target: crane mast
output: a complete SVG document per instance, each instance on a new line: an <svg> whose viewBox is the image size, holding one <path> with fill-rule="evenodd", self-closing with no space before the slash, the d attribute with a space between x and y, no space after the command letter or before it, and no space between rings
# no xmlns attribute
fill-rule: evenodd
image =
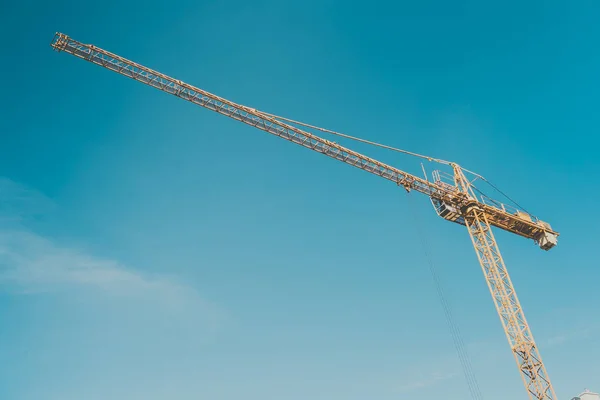
<svg viewBox="0 0 600 400"><path fill-rule="evenodd" d="M542 249L548 250L557 244L558 233L551 228L549 224L519 210L515 210L495 201L486 201L484 196L476 196L472 182L468 180L462 168L454 163L447 163L453 168L452 183L445 182L439 172L434 172L434 181L421 178L356 152L287 123L275 116L233 102L153 70L97 47L79 42L62 33L56 33L51 45L55 50L65 52L163 91L307 148L394 182L408 191L413 190L429 196L438 215L449 221L466 226L493 300L530 399L545 400L556 400L555 393L496 242L491 227L493 226L532 240Z"/></svg>
<svg viewBox="0 0 600 400"><path fill-rule="evenodd" d="M556 400L556 396L540 354L528 324L507 270L485 212L476 203L465 210L465 222L494 303L511 348L530 398L542 400L549 399ZM455 175L458 185L474 195L468 181L460 169L455 169Z"/></svg>

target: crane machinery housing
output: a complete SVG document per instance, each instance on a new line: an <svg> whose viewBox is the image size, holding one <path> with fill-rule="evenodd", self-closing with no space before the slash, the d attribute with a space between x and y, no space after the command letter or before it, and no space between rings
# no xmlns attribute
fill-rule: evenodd
<svg viewBox="0 0 600 400"><path fill-rule="evenodd" d="M444 219L465 226L469 234L488 287L530 400L556 400L556 395L502 257L492 230L492 226L532 240L543 250L549 250L557 244L558 233L547 223L521 210L516 209L477 193L473 181L468 179L466 173L472 173L455 163L434 159L451 167L453 174L434 171L432 181L413 175L320 137L296 126L314 127L238 104L178 80L92 45L79 42L62 33L56 33L51 43L53 50L67 53L236 120L391 181L409 191L414 190L429 197L437 214Z"/></svg>

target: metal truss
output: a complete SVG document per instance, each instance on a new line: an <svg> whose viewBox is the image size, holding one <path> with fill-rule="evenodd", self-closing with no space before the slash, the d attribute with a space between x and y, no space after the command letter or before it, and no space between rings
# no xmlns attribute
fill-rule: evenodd
<svg viewBox="0 0 600 400"><path fill-rule="evenodd" d="M537 347L505 265L484 211L475 206L469 210L465 219L470 236L503 327L527 390L531 399L544 400L556 400L556 396L539 353Z"/></svg>

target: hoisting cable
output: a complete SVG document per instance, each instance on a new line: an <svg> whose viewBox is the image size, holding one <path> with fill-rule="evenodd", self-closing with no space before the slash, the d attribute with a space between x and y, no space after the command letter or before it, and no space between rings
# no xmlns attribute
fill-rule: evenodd
<svg viewBox="0 0 600 400"><path fill-rule="evenodd" d="M319 131L370 145L401 153L439 163L447 165L451 165L452 163L448 161L424 155L398 148L367 140L345 134L327 129L305 123L254 109L255 112L260 113L266 116L276 119ZM495 190L510 201L520 209L530 214L527 210L506 194L491 182L481 175L467 169L461 167L462 170L471 174L479 178L491 186Z"/></svg>
<svg viewBox="0 0 600 400"><path fill-rule="evenodd" d="M437 272L429 250L429 243L423 231L422 231L420 222L417 217L418 211L416 206L412 202L412 196L407 192L410 213L413 217L413 221L420 237L430 271L438 297L442 305L443 311L450 329L454 345L460 361L470 394L473 400L482 400L483 396L473 370L472 365L458 326L454 319L451 307L445 296L440 278Z"/></svg>
<svg viewBox="0 0 600 400"><path fill-rule="evenodd" d="M352 140L383 148L394 151L440 163L450 165L450 162L443 160L423 155L405 150L385 145L375 142L363 139L323 128L290 119L283 117L278 116L262 111L256 110L256 112L260 113L272 118L291 123L323 132L342 137Z"/></svg>

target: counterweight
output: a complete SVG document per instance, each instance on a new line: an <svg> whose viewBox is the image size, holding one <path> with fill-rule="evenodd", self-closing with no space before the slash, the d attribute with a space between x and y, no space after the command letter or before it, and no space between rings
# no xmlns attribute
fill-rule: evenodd
<svg viewBox="0 0 600 400"><path fill-rule="evenodd" d="M454 171L452 185L441 181L439 174L434 174L434 182L416 176L356 152L285 122L281 118L233 102L153 70L94 46L76 41L62 33L56 33L51 45L55 50L68 53L173 95L307 148L384 178L404 187L407 191L414 190L430 197L438 214L447 220L466 226L470 236L503 327L526 387L530 399L556 400L555 394L513 286L501 256L491 228L493 226L532 240L542 249L548 250L556 245L558 234L547 223L518 210L514 210L496 201L485 201L484 197L475 195L473 184L466 178L462 169L456 163L449 163Z"/></svg>

